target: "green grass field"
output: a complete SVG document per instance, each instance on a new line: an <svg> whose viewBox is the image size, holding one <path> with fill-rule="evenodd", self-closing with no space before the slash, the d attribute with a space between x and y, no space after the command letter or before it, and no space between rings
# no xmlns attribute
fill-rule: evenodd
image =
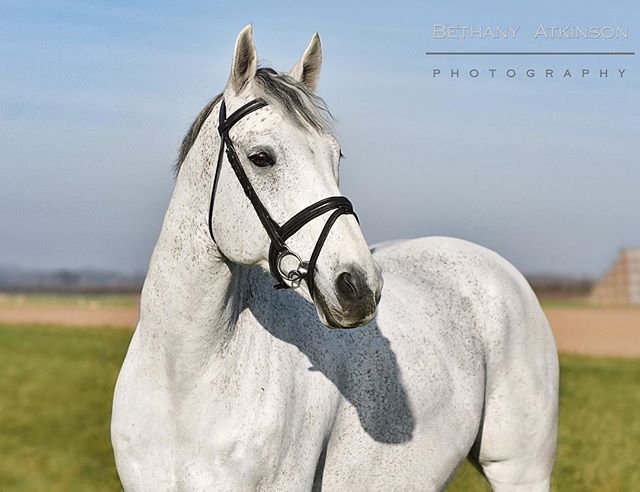
<svg viewBox="0 0 640 492"><path fill-rule="evenodd" d="M59 491L89 491L116 490L120 488L112 457L109 438L109 420L113 386L131 334L128 330L45 327L0 326L0 490ZM559 453L553 479L554 490L563 491L623 491L640 490L640 468L637 463L640 452L640 360L596 359L566 356L561 358L561 419ZM471 466L464 464L449 489L455 491L483 491L488 489L482 477Z"/></svg>

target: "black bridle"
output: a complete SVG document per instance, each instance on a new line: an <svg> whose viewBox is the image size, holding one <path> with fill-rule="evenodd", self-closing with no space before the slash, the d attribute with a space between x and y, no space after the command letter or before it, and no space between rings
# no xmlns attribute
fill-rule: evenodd
<svg viewBox="0 0 640 492"><path fill-rule="evenodd" d="M215 196L225 149L228 160L237 178L271 241L269 253L269 262L271 274L276 280L275 288L298 287L303 279L306 281L310 295L314 295L314 276L317 259L332 227L341 215L350 214L357 218L351 203L346 197L340 196L327 197L312 204L295 215L281 226L272 218L256 193L244 170L229 134L230 129L245 116L269 104L265 100L255 99L244 105L227 117L225 103L223 99L220 108L218 130L221 138L221 142L210 201L208 223L211 238L215 242L212 224L212 216ZM304 261L286 245L286 240L314 219L333 210L319 236L309 261ZM293 257L297 262L297 268L284 271L283 260Z"/></svg>

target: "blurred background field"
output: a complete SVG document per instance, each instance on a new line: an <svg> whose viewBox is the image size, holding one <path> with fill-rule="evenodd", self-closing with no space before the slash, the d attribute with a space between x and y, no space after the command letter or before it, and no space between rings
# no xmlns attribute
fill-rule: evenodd
<svg viewBox="0 0 640 492"><path fill-rule="evenodd" d="M112 293L42 292L0 292L0 309L17 308L35 308L51 306L58 307L68 307L88 309L94 309L108 307L121 307L137 309L140 296L136 293ZM602 307L589 302L585 297L573 297L565 298L545 297L540 301L544 308L578 308L597 309Z"/></svg>
<svg viewBox="0 0 640 492"><path fill-rule="evenodd" d="M10 293L0 293L0 308L49 306L62 307L66 306L93 309L104 307L124 307L137 308L139 296L137 294L119 293L87 293L83 294L77 293L45 292L19 293Z"/></svg>
<svg viewBox="0 0 640 492"><path fill-rule="evenodd" d="M140 296L136 293L103 293L97 292L93 293L63 292L0 292L0 308L54 306L58 307L65 306L94 309L104 307L120 307L137 308ZM585 297L576 297L562 298L548 297L542 299L542 306L548 308L598 308L602 306L592 304Z"/></svg>
<svg viewBox="0 0 640 492"><path fill-rule="evenodd" d="M124 277L104 272L52 272L9 277L13 283L0 292L0 418L0 491L121 490L110 445L109 426L113 391L118 372L138 318L140 277ZM528 278L541 302L554 333L561 356L560 430L558 456L553 477L553 489L564 491L617 491L640 490L640 472L636 462L640 452L640 390L640 307L627 305L609 306L596 303L590 296L594 281L545 276ZM489 491L486 481L472 465L464 462L447 490L460 492Z"/></svg>
<svg viewBox="0 0 640 492"><path fill-rule="evenodd" d="M67 327L47 325L17 325L1 324L0 329L0 423L0 491L56 491L85 490L97 491L120 490L110 445L109 426L112 395L118 371L133 331L129 329ZM591 358L582 356L561 355L561 404L559 453L553 477L554 489L564 491L623 491L640 490L640 470L636 464L640 452L640 394L637 389L640 378L640 359ZM464 464L448 491L480 491L489 490L482 477L471 465Z"/></svg>
<svg viewBox="0 0 640 492"><path fill-rule="evenodd" d="M0 422L0 491L121 490L110 443L109 426L113 391L118 372L138 318L139 295L131 291L122 291L91 289L51 289L47 291L0 292ZM601 306L590 301L583 282L541 284L531 280L553 329L561 355L561 398L559 450L553 478L554 489L564 491L617 491L640 490L640 470L636 464L640 453L640 390L640 308L628 306ZM448 488L452 491L488 491L488 485L477 470L465 462Z"/></svg>
<svg viewBox="0 0 640 492"><path fill-rule="evenodd" d="M117 374L131 336L132 330L66 328L57 326L2 325L0 329L0 370L3 376L0 380L0 490L41 491L96 491L120 489L110 445L109 427L112 393Z"/></svg>
<svg viewBox="0 0 640 492"><path fill-rule="evenodd" d="M595 356L634 357L640 358L640 306L605 306L592 302L584 288L584 281L564 283L562 289L557 288L558 281L551 284L533 279L531 282L538 295L555 335L560 352ZM139 295L133 292L98 291L94 285L93 291L57 289L46 292L0 292L0 323L29 324L55 324L84 327L91 326L133 327L137 324Z"/></svg>

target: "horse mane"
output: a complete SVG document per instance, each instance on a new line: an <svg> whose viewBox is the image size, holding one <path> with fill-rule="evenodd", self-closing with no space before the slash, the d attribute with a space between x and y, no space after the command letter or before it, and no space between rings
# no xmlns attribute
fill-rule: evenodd
<svg viewBox="0 0 640 492"><path fill-rule="evenodd" d="M302 128L311 128L319 132L330 130L333 119L324 101L313 93L303 84L295 80L287 74L279 73L268 67L259 67L255 76L256 86L260 96L280 111L295 124ZM199 113L186 133L181 143L175 167L176 177L203 125L215 107L223 97L221 92L211 100Z"/></svg>

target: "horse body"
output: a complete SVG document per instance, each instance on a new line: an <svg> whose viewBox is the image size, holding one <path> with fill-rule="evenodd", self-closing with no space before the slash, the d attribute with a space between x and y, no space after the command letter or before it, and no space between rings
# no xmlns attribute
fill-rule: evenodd
<svg viewBox="0 0 640 492"><path fill-rule="evenodd" d="M527 283L511 265L489 250L458 239L428 238L383 245L370 252L353 216L343 216L333 225L315 269L317 290L273 290L268 270L269 241L230 169L221 170L216 211L208 210L215 156L221 143L215 132L215 100L185 155L142 293L139 322L116 385L111 428L117 468L125 490L441 490L467 455L479 463L495 490L547 490L555 452L558 372L555 345L543 312ZM232 136L243 168L272 216L281 223L315 200L336 195L339 148L332 135L295 126L273 102L235 124ZM256 57L250 29L246 28L237 40L230 82L223 95L230 111L255 98ZM287 76L264 83L285 85L282 99L295 94L294 102L311 97L300 84L313 88L319 67L319 40L317 35L292 73L300 83ZM302 254L312 250L323 227L315 219L289 239ZM277 166L253 169L249 161L253 152L272 153ZM347 327L367 323L356 330L327 329L325 325ZM374 319L375 307L382 286L381 273L386 284ZM216 234L214 243L207 228L209 219Z"/></svg>
<svg viewBox="0 0 640 492"><path fill-rule="evenodd" d="M195 359L189 380L178 377L177 364L158 346L158 327L138 326L119 382L114 417L114 440L120 473L126 490L310 490L313 484L326 490L441 490L479 437L474 456L490 468L503 465L495 478L531 490L545 490L554 459L557 368L554 344L543 314L524 280L500 257L471 243L447 238L427 238L389 245L374 252L385 276L385 290L375 323L354 331L327 330L318 320L312 305L291 292L270 290L272 279L258 269L239 268L231 274L237 318L226 339L207 360ZM188 338L189 326L171 328Z"/></svg>

